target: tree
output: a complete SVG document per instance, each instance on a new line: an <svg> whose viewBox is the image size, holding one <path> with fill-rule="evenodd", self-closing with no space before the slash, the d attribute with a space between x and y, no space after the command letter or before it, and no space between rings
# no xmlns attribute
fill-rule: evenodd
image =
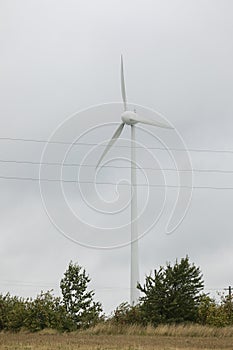
<svg viewBox="0 0 233 350"><path fill-rule="evenodd" d="M64 306L61 301L61 298L53 296L52 291L42 292L33 300L29 299L25 301L26 309L27 313L24 322L24 326L31 331L38 331L47 328L56 329L60 331L69 331L74 329L75 327L74 323L67 314L66 310Z"/></svg>
<svg viewBox="0 0 233 350"><path fill-rule="evenodd" d="M26 304L25 300L16 296L12 296L8 293L5 295L0 294L0 331L3 330L13 331L15 332L20 330L24 325L24 321L26 317L27 313L26 312Z"/></svg>
<svg viewBox="0 0 233 350"><path fill-rule="evenodd" d="M195 322L198 317L198 308L201 296L204 285L200 269L193 264L190 264L188 255L179 262L178 263L177 259L173 267L171 263L167 263L166 267L161 267L157 270L154 270L154 276L150 275L146 277L144 286L138 285L138 287L145 295L140 299L141 303L141 309L143 316L144 324L149 322L155 325L162 323L176 323L190 321Z"/></svg>
<svg viewBox="0 0 233 350"><path fill-rule="evenodd" d="M95 295L94 291L88 291L88 284L90 280L89 276L86 273L85 269L71 261L69 264L68 269L65 271L64 276L60 283L60 287L62 292L63 302L67 312L75 323L77 328L85 328L96 323L100 318L102 310L101 304L93 300L94 295Z"/></svg>

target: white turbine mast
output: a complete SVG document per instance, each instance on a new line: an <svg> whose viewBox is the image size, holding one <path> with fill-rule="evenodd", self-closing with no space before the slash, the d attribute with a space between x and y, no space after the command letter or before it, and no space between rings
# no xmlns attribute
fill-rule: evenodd
<svg viewBox="0 0 233 350"><path fill-rule="evenodd" d="M127 103L124 73L123 58L121 54L121 88L122 98L124 106L124 111L121 116L122 122L116 130L107 145L97 164L96 169L99 165L108 152L113 145L120 136L125 125L129 125L131 128L131 264L130 271L131 269L130 284L130 304L134 305L138 302L139 298L139 290L137 289L137 285L139 281L139 269L138 246L138 238L137 215L137 193L136 170L136 160L135 137L135 124L139 123L146 124L162 128L173 129L169 125L150 119L140 116L134 111L129 111Z"/></svg>

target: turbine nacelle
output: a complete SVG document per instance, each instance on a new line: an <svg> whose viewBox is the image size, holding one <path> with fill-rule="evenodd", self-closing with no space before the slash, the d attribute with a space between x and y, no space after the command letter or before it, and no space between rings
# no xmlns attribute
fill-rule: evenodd
<svg viewBox="0 0 233 350"><path fill-rule="evenodd" d="M132 111L126 111L122 113L121 118L123 123L129 125L133 125L137 123L138 123L139 116L134 112Z"/></svg>

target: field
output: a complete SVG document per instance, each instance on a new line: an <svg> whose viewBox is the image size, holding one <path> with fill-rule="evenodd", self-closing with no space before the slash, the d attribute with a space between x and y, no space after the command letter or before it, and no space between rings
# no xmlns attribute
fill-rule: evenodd
<svg viewBox="0 0 233 350"><path fill-rule="evenodd" d="M155 329L151 327L144 328L136 327L130 327L119 329L112 329L114 327L98 326L90 330L77 332L68 334L60 334L51 330L47 330L37 333L30 333L22 332L14 334L10 333L0 333L0 350L49 350L47 349L56 350L58 349L71 350L77 349L82 350L145 350L170 350L187 349L191 350L204 349L233 349L233 327L219 329L210 327L192 326L162 326Z"/></svg>

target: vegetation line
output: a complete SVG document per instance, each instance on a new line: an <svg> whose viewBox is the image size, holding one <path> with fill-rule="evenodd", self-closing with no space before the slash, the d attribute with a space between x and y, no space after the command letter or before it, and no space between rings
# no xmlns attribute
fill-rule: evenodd
<svg viewBox="0 0 233 350"><path fill-rule="evenodd" d="M141 296L136 305L130 305L126 302L122 302L112 313L108 318L103 313L101 302L95 300L95 292L89 289L90 278L83 267L71 261L60 282L62 298L53 295L52 290L40 293L35 299L12 296L8 293L4 295L0 293L0 331L20 332L24 331L35 332L52 330L52 332L81 332L92 335L151 335L179 337L233 337L233 305L231 287L229 288L227 296L223 294L217 302L204 291L204 282L200 268L190 263L188 255L173 264L169 263L156 269L149 275L145 277L144 285L138 284L137 288L141 291Z"/></svg>

